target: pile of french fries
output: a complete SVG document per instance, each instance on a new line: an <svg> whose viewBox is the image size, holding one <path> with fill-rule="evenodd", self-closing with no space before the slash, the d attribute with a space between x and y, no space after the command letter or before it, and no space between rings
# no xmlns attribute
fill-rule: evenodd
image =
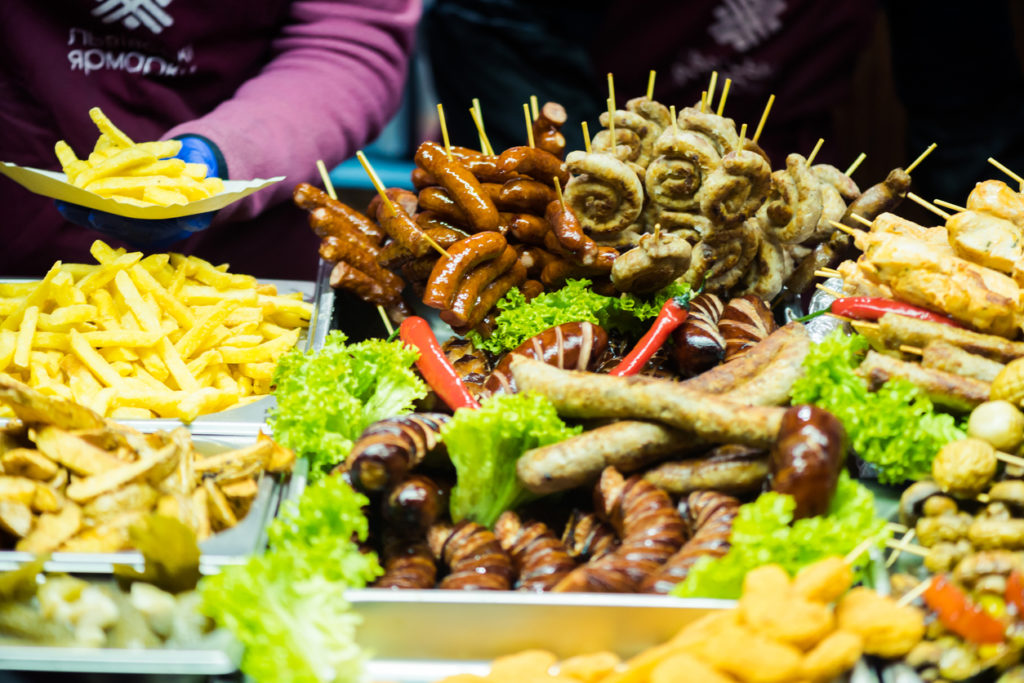
<svg viewBox="0 0 1024 683"><path fill-rule="evenodd" d="M195 531L200 541L217 532L233 527L245 516L258 491L258 482L263 473L289 471L294 463L294 453L262 435L252 446L205 456L197 452L185 427L147 435L105 419L87 408L63 400L47 397L13 380L0 376L0 402L10 407L17 418L0 431L0 548L13 541L14 549L33 553L62 552L113 552L130 548L129 528L148 514L156 513L177 518Z"/></svg>
<svg viewBox="0 0 1024 683"><path fill-rule="evenodd" d="M69 181L76 186L99 195L137 206L165 206L203 199L224 191L223 181L216 177L207 177L208 169L204 163L187 163L175 157L181 148L181 140L170 140L136 143L114 125L97 106L88 111L100 133L93 150L86 159L79 159L65 140L58 141L55 146L55 152Z"/></svg>
<svg viewBox="0 0 1024 683"><path fill-rule="evenodd" d="M40 282L0 283L0 371L46 394L78 402L105 416L124 419L177 418L188 423L200 415L219 411L270 393L272 373L280 355L297 343L302 328L308 327L313 308L298 295L278 295L274 286L258 284L252 276L236 274L191 255L130 253L97 240L90 251L98 263L94 265L56 263Z"/></svg>

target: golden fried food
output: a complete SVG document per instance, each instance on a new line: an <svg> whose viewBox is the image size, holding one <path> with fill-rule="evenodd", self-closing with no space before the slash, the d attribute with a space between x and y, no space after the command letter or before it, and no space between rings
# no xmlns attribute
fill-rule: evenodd
<svg viewBox="0 0 1024 683"><path fill-rule="evenodd" d="M801 676L811 680L831 680L850 670L860 658L863 652L863 639L860 635L841 630L837 630L819 642L804 658L801 669Z"/></svg>
<svg viewBox="0 0 1024 683"><path fill-rule="evenodd" d="M819 561L800 570L793 579L792 588L794 594L805 599L827 604L834 602L849 590L853 582L853 570L849 563L839 556L832 556Z"/></svg>
<svg viewBox="0 0 1024 683"><path fill-rule="evenodd" d="M672 655L660 662L652 671L650 677L650 683L735 683L735 679L718 671L713 667L690 654L683 652Z"/></svg>
<svg viewBox="0 0 1024 683"><path fill-rule="evenodd" d="M839 601L836 611L838 629L857 634L864 638L864 653L890 658L897 658L905 655L923 638L925 626L923 612L912 606L902 606L866 587L855 587Z"/></svg>

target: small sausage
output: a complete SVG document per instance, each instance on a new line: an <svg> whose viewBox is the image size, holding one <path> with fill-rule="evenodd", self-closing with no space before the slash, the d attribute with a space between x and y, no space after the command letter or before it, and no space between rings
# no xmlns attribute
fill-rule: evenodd
<svg viewBox="0 0 1024 683"><path fill-rule="evenodd" d="M519 590L536 591L548 591L576 566L561 540L544 524L540 522L524 523L514 511L505 511L495 523L495 533L503 548L511 558L517 578L515 588Z"/></svg>
<svg viewBox="0 0 1024 683"><path fill-rule="evenodd" d="M479 524L464 519L454 526L442 523L433 526L428 533L428 542L434 557L448 565L449 574L440 582L439 589L483 590L506 590L510 588L513 572L510 558L491 531Z"/></svg>
<svg viewBox="0 0 1024 683"><path fill-rule="evenodd" d="M351 237L338 237L330 236L322 239L319 251L320 257L327 261L334 262L343 261L356 268L390 288L400 290L404 289L404 282L392 272L380 266L377 260L369 250L362 249L359 241Z"/></svg>
<svg viewBox="0 0 1024 683"><path fill-rule="evenodd" d="M517 245L516 248L519 254L519 260L527 270L529 278L539 278L545 267L553 260L561 260L561 258L552 254L544 249L537 247L525 245Z"/></svg>
<svg viewBox="0 0 1024 683"><path fill-rule="evenodd" d="M368 252L376 253L379 249L378 243L353 227L348 219L333 212L327 207L317 207L308 214L308 222L315 235L323 239L330 237L336 237L341 238L347 236L359 241Z"/></svg>
<svg viewBox="0 0 1024 683"><path fill-rule="evenodd" d="M501 213L501 226L499 230L505 234L510 234L520 241L529 244L544 245L545 236L551 229L550 224L542 217L529 214L517 213Z"/></svg>
<svg viewBox="0 0 1024 683"><path fill-rule="evenodd" d="M428 306L439 309L450 309L457 288L468 272L480 264L498 257L504 252L507 242L501 234L494 232L481 232L462 239L447 249L448 256L438 260L433 267L422 302Z"/></svg>
<svg viewBox="0 0 1024 683"><path fill-rule="evenodd" d="M429 456L443 452L444 447L440 437L440 428L450 420L450 416L440 413L413 413L375 422L365 429L353 446L345 462L334 469L332 473L338 473L343 470L348 472L349 480L353 487L363 492L373 492L382 491L394 482L402 480L408 472Z"/></svg>
<svg viewBox="0 0 1024 683"><path fill-rule="evenodd" d="M644 476L646 480L674 496L684 495L700 489L709 489L733 495L754 493L761 490L769 475L769 459L766 451L737 445L725 445L716 448L702 457L665 462L647 471Z"/></svg>
<svg viewBox="0 0 1024 683"><path fill-rule="evenodd" d="M506 355L502 359L492 371L484 385L489 394L516 393L518 389L509 369L514 355L522 355L540 360L550 365L564 369L590 370L607 348L608 342L607 333L599 326L589 322L571 322L549 328L527 340Z"/></svg>
<svg viewBox="0 0 1024 683"><path fill-rule="evenodd" d="M782 418L779 434L770 454L771 486L773 491L793 496L796 506L793 519L798 519L825 514L835 491L846 452L846 434L841 422L829 412L811 405L798 405L787 409Z"/></svg>
<svg viewBox="0 0 1024 683"><path fill-rule="evenodd" d="M510 147L502 152L499 158L500 167L509 172L515 172L528 176L548 185L553 185L556 177L564 188L570 177L569 172L562 161L551 153L538 148L533 148L525 146Z"/></svg>
<svg viewBox="0 0 1024 683"><path fill-rule="evenodd" d="M413 255L417 257L424 256L431 251L432 247L417 224L401 206L393 203L390 207L382 202L378 206L376 217L380 225L391 238L401 244Z"/></svg>
<svg viewBox="0 0 1024 683"><path fill-rule="evenodd" d="M546 102L541 108L537 116L532 123L532 127L536 146L550 153L561 160L564 156L566 141L564 136L559 129L564 125L567 119L567 113L563 106L555 102Z"/></svg>
<svg viewBox="0 0 1024 683"><path fill-rule="evenodd" d="M386 538L383 545L384 573L372 586L376 588L401 589L429 589L434 587L436 580L436 564L430 549L425 541L410 541L392 536Z"/></svg>
<svg viewBox="0 0 1024 683"><path fill-rule="evenodd" d="M419 207L422 211L431 212L441 219L459 227L470 227L470 222L468 217L443 187L429 187L422 190L418 197Z"/></svg>
<svg viewBox="0 0 1024 683"><path fill-rule="evenodd" d="M448 160L442 147L430 141L420 144L415 156L416 164L430 173L450 195L468 217L473 230L481 231L498 229L498 210L483 190L479 180L457 159Z"/></svg>
<svg viewBox="0 0 1024 683"><path fill-rule="evenodd" d="M507 272L495 280L482 291L468 316L466 328L473 328L481 324L486 316L500 299L505 296L511 288L521 285L526 279L526 269L517 260Z"/></svg>
<svg viewBox="0 0 1024 683"><path fill-rule="evenodd" d="M299 183L293 193L293 199L297 206L311 212L318 208L323 208L328 212L344 222L345 226L368 238L374 245L379 244L383 240L384 234L378 226L369 218L353 208L337 200L333 199L323 191L307 183Z"/></svg>
<svg viewBox="0 0 1024 683"><path fill-rule="evenodd" d="M701 373L718 364L724 359L726 343L718 328L718 323L724 309L724 304L715 294L704 292L690 301L689 315L682 325L673 332L673 357L678 371L682 377L691 377Z"/></svg>
<svg viewBox="0 0 1024 683"><path fill-rule="evenodd" d="M551 187L537 181L526 178L521 178L508 181L500 186L496 202L501 211L520 213L542 214L549 203L557 199L557 195Z"/></svg>
<svg viewBox="0 0 1024 683"><path fill-rule="evenodd" d="M596 259L593 265L586 265L578 264L567 258L554 258L546 264L540 275L540 279L548 288L555 289L561 287L567 278L580 277L589 277L606 275L610 272L615 259L618 255L618 251L610 247L599 247ZM545 245L549 250L553 250L553 246L548 241ZM593 290L598 292L596 281Z"/></svg>
<svg viewBox="0 0 1024 683"><path fill-rule="evenodd" d="M405 189L392 187L393 188L386 188L385 193L394 204L400 207L407 213L411 215L415 214L417 209L417 195ZM377 216L379 212L380 206L383 202L380 195L376 193L370 201L367 207L367 215L373 216Z"/></svg>
<svg viewBox="0 0 1024 683"><path fill-rule="evenodd" d="M777 327L771 311L761 298L752 294L731 299L724 309L718 323L718 329L725 341L725 361L730 361L741 356L749 349L769 336Z"/></svg>
<svg viewBox="0 0 1024 683"><path fill-rule="evenodd" d="M447 221L437 214L430 211L422 211L414 216L417 225L440 244L444 247L449 246L460 239L469 235L456 225ZM440 231L444 232L431 232L431 230ZM447 244L441 243L447 240ZM450 240L447 236L451 236Z"/></svg>
<svg viewBox="0 0 1024 683"><path fill-rule="evenodd" d="M447 515L450 486L443 485L424 475L410 475L391 489L383 500L383 516L390 529L408 538L423 538L428 529Z"/></svg>
<svg viewBox="0 0 1024 683"><path fill-rule="evenodd" d="M337 263L332 270L329 281L330 285L336 289L344 289L352 292L365 301L375 305L389 305L399 298L401 294L400 290L388 287L374 279L360 270L342 261Z"/></svg>
<svg viewBox="0 0 1024 683"><path fill-rule="evenodd" d="M576 255L581 263L589 266L596 258L598 248L594 240L585 235L577 218L570 207L556 199L546 206L545 217L552 227L552 232L562 247Z"/></svg>
<svg viewBox="0 0 1024 683"><path fill-rule="evenodd" d="M901 202L910 188L911 182L910 176L901 168L892 169L883 182L870 187L849 205L840 222L845 225L859 229L861 226L851 217L855 214L868 220L872 220L882 213L893 211Z"/></svg>
<svg viewBox="0 0 1024 683"><path fill-rule="evenodd" d="M443 221L420 218L428 214L419 214L416 218L416 222L423 232L432 239L440 246L445 249L467 236L463 231L448 226ZM416 259L402 243L392 240L383 247L376 258L384 268L395 269ZM436 253L432 251L423 257L417 257L429 259L431 264L436 260L432 256Z"/></svg>
<svg viewBox="0 0 1024 683"><path fill-rule="evenodd" d="M415 189L419 191L427 187L439 185L438 184L437 180L425 170L416 166L411 173L411 181Z"/></svg>
<svg viewBox="0 0 1024 683"><path fill-rule="evenodd" d="M509 244L499 257L488 262L481 264L468 273L458 286L450 310L441 311L440 318L454 327L460 327L466 325L471 311L484 288L508 271L518 259L518 252Z"/></svg>
<svg viewBox="0 0 1024 683"><path fill-rule="evenodd" d="M597 560L615 550L619 543L614 529L608 523L603 521L592 512L585 513L574 509L563 531L562 541L570 556L577 561L584 562L592 560Z"/></svg>

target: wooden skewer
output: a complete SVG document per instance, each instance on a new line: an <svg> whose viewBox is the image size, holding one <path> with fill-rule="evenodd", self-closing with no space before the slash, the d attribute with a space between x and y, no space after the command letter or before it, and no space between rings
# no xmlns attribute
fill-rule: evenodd
<svg viewBox="0 0 1024 683"><path fill-rule="evenodd" d="M856 238L864 234L864 231L857 230L835 221L829 221L832 226L836 229L849 235Z"/></svg>
<svg viewBox="0 0 1024 683"><path fill-rule="evenodd" d="M913 161L904 171L909 174L926 158L932 153L937 146L937 143L932 143L927 149L920 154L918 158Z"/></svg>
<svg viewBox="0 0 1024 683"><path fill-rule="evenodd" d="M725 108L726 100L730 90L732 82L730 78L727 78L724 85L721 97L716 113L718 116L722 116Z"/></svg>
<svg viewBox="0 0 1024 683"><path fill-rule="evenodd" d="M364 153L360 150L356 155L382 200L388 208L391 215L396 215L397 211L391 199L387 196L386 191L379 177L368 161ZM421 230L419 231L432 247L445 257L448 257L448 253L432 238L425 232Z"/></svg>
<svg viewBox="0 0 1024 683"><path fill-rule="evenodd" d="M895 522L887 522L885 527L896 533L905 533L908 531L908 527L902 524Z"/></svg>
<svg viewBox="0 0 1024 683"><path fill-rule="evenodd" d="M859 167L866 158L866 154L862 152L858 156L844 172L844 175L851 176Z"/></svg>
<svg viewBox="0 0 1024 683"><path fill-rule="evenodd" d="M928 555L928 550L919 545L908 543L905 544L894 540L890 540L885 543L888 548L896 549L923 557Z"/></svg>
<svg viewBox="0 0 1024 683"><path fill-rule="evenodd" d="M869 537L862 541L843 558L843 562L848 565L853 563L858 558L873 545L876 543L877 539L874 537Z"/></svg>
<svg viewBox="0 0 1024 683"><path fill-rule="evenodd" d="M871 330L879 330L881 326L877 323L851 319L849 322L854 329L859 332L861 328Z"/></svg>
<svg viewBox="0 0 1024 683"><path fill-rule="evenodd" d="M752 140L755 144L758 141L770 111L775 100L775 95L771 94L759 122Z"/></svg>
<svg viewBox="0 0 1024 683"><path fill-rule="evenodd" d="M997 450L996 455L997 459L1005 463L1021 467L1024 467L1024 458L1012 455Z"/></svg>
<svg viewBox="0 0 1024 683"><path fill-rule="evenodd" d="M844 295L836 290L827 287L817 282L816 288L832 296L836 299L840 299L844 298Z"/></svg>
<svg viewBox="0 0 1024 683"><path fill-rule="evenodd" d="M986 160L992 165L1020 184L1024 184L1024 177L1022 177L992 157L990 157Z"/></svg>
<svg viewBox="0 0 1024 683"><path fill-rule="evenodd" d="M893 551L890 555L884 566L887 568L891 567L897 560L902 551L901 549L893 549ZM899 542L902 545L908 545L916 533L916 529L913 528L906 531Z"/></svg>
<svg viewBox="0 0 1024 683"><path fill-rule="evenodd" d="M493 150L486 135L483 124L478 111L474 108L470 108L470 114L477 128L482 150L485 154L493 155Z"/></svg>
<svg viewBox="0 0 1024 683"><path fill-rule="evenodd" d="M443 107L441 103L437 103L437 110L447 159L450 163L452 160L451 148L450 144Z"/></svg>
<svg viewBox="0 0 1024 683"><path fill-rule="evenodd" d="M941 199L936 199L932 202L939 206L950 209L957 212L964 212L968 210L964 207L959 206L950 202L945 201Z"/></svg>
<svg viewBox="0 0 1024 683"><path fill-rule="evenodd" d="M529 103L524 103L523 108L526 125L528 144L531 149L535 146L532 127L532 121L530 115Z"/></svg>
<svg viewBox="0 0 1024 683"><path fill-rule="evenodd" d="M610 113L615 110L615 95L613 75L610 71L607 75L609 98L611 102L611 106Z"/></svg>
<svg viewBox="0 0 1024 683"><path fill-rule="evenodd" d="M654 237L653 236L654 242L658 240L660 234L661 226L660 222L655 223L655 228L653 233ZM557 182L557 177L556 180Z"/></svg>
<svg viewBox="0 0 1024 683"><path fill-rule="evenodd" d="M913 201L926 209L947 220L952 216L948 213L939 208L912 192L908 192L906 196Z"/></svg>
<svg viewBox="0 0 1024 683"><path fill-rule="evenodd" d="M554 177L555 187L557 198L561 206L564 207L565 203L562 190L560 181L558 177Z"/></svg>
<svg viewBox="0 0 1024 683"><path fill-rule="evenodd" d="M738 147L739 149L743 149L745 146L746 137L747 129L747 124L743 123L741 126Z"/></svg>
<svg viewBox="0 0 1024 683"><path fill-rule="evenodd" d="M903 607L908 606L924 593L931 585L933 577L931 577L920 583L901 597L896 603L898 606Z"/></svg>
<svg viewBox="0 0 1024 683"><path fill-rule="evenodd" d="M615 112L613 98L608 98L607 103L608 107L609 123L610 145L610 150L614 156L617 146L617 142L615 136L614 114Z"/></svg>
<svg viewBox="0 0 1024 683"><path fill-rule="evenodd" d="M872 221L871 221L856 213L852 213L851 217L858 222L868 227L872 227Z"/></svg>
<svg viewBox="0 0 1024 683"><path fill-rule="evenodd" d="M904 345L900 344L898 348L901 352L919 356L923 355L923 349L919 347L908 345Z"/></svg>
<svg viewBox="0 0 1024 683"><path fill-rule="evenodd" d="M709 109L713 111L714 107L714 97L717 86L718 74L717 70L713 70L709 83L708 90L708 96L707 100Z"/></svg>
<svg viewBox="0 0 1024 683"><path fill-rule="evenodd" d="M583 121L581 125L585 145L585 149L588 154L592 152L591 145L591 138L589 133L588 124L586 121Z"/></svg>
<svg viewBox="0 0 1024 683"><path fill-rule="evenodd" d="M702 91L701 97L700 112L705 114L707 107L707 91Z"/></svg>
<svg viewBox="0 0 1024 683"><path fill-rule="evenodd" d="M814 275L818 277L833 278L838 278L842 275L837 271L833 269L822 268L815 271Z"/></svg>
<svg viewBox="0 0 1024 683"><path fill-rule="evenodd" d="M653 100L653 94L656 75L656 71L652 69L649 73L649 76L646 94L646 98L649 100Z"/></svg>
<svg viewBox="0 0 1024 683"><path fill-rule="evenodd" d="M678 135L678 124L675 105L671 105L670 110L671 124L673 132L673 136Z"/></svg>
<svg viewBox="0 0 1024 683"><path fill-rule="evenodd" d="M808 167L812 164L824 142L824 138L819 138L815 146L808 157L806 163Z"/></svg>
<svg viewBox="0 0 1024 683"><path fill-rule="evenodd" d="M538 99L536 95L530 95L530 104L533 121L539 118L539 114Z"/></svg>

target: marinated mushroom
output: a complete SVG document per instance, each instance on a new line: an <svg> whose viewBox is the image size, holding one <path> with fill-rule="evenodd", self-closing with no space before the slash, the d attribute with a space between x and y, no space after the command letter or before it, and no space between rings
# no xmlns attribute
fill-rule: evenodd
<svg viewBox="0 0 1024 683"><path fill-rule="evenodd" d="M995 400L982 403L971 412L968 422L967 431L969 436L984 440L998 450L1013 452L1019 447L1024 439L1024 413L1007 400Z"/></svg>
<svg viewBox="0 0 1024 683"><path fill-rule="evenodd" d="M995 449L986 441L974 437L948 443L942 447L933 462L932 475L936 482L943 490L962 497L973 498L988 488L997 471L998 463Z"/></svg>

